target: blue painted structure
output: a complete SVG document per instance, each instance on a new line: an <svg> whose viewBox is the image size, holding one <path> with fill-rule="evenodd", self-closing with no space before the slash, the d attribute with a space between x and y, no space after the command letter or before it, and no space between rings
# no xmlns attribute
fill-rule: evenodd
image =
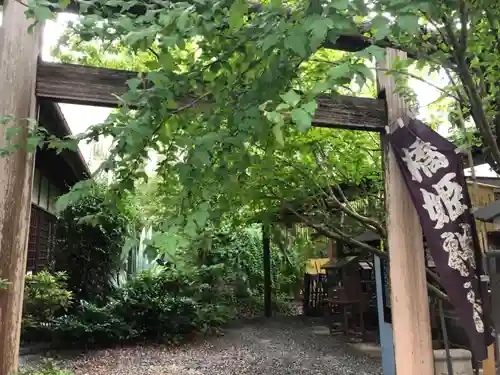
<svg viewBox="0 0 500 375"><path fill-rule="evenodd" d="M380 259L378 256L374 256L374 262L376 283L377 305L380 342L381 344L383 375L396 375L395 365L394 348L392 325L388 320L387 322L385 310L384 292L382 264Z"/></svg>

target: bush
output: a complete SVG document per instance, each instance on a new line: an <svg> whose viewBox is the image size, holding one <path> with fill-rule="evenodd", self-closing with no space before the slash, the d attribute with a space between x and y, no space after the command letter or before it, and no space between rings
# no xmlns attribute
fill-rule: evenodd
<svg viewBox="0 0 500 375"><path fill-rule="evenodd" d="M57 367L55 363L49 360L44 360L40 366L36 368L30 367L24 368L15 373L14 375L73 375L73 373L69 371L63 370Z"/></svg>
<svg viewBox="0 0 500 375"><path fill-rule="evenodd" d="M115 305L115 313L123 318L140 337L148 339L161 340L177 340L181 337L195 331L206 329L215 322L220 316L215 314L215 310L211 304L205 303L199 298L204 294L198 283L196 290L192 290L195 283L187 278L182 278L183 273L172 271L165 271L158 274L154 274L150 272L145 272L129 282L121 291L120 296Z"/></svg>
<svg viewBox="0 0 500 375"><path fill-rule="evenodd" d="M152 270L143 272L111 291L111 286L97 285L96 280L102 283L109 282L110 278L101 275L109 271L114 249L107 253L102 244L112 239L111 230L102 232L101 224L66 226L82 236L89 236L97 228L104 238L101 244L85 237L81 242L81 253L69 248L70 256L59 255L59 259L73 259L68 279L76 292L80 302L74 305L66 314L61 314L66 307L57 309L40 308L39 319L26 325L24 337L50 339L57 343L66 345L71 344L83 347L94 346L107 346L130 341L147 340L177 342L195 332L210 330L237 316L253 317L263 312L263 275L260 231L253 228L241 230L208 233L207 237L187 248L179 249L176 263L167 263ZM274 310L287 312L291 295L302 263L300 257L272 251ZM83 300L79 297L95 292L99 297ZM103 260L103 264L95 264L94 251L97 258ZM90 249L90 243L97 243L97 249ZM52 289L64 287L52 282ZM83 211L77 215L73 218L83 215Z"/></svg>
<svg viewBox="0 0 500 375"><path fill-rule="evenodd" d="M134 212L127 200L118 201L107 198L105 186L95 185L91 189L89 194L71 203L63 210L57 223L56 233L58 237L54 251L54 260L56 269L68 272L68 288L74 292L75 299L104 304L113 293L115 289L115 280L122 265L121 256L129 225L134 222Z"/></svg>
<svg viewBox="0 0 500 375"><path fill-rule="evenodd" d="M55 317L57 313L63 312L68 309L72 302L72 292L66 289L66 284L67 276L65 272L59 272L51 274L45 270L36 274L25 276L25 283L23 314L27 319L28 317L39 321L47 321Z"/></svg>
<svg viewBox="0 0 500 375"><path fill-rule="evenodd" d="M72 309L71 313L51 318L44 321L37 320L24 327L24 337L32 340L49 339L54 343L84 347L107 346L125 342L144 340L177 343L192 333L199 331L206 331L225 322L232 316L231 311L222 302L214 298L210 285L202 283L202 279L210 268L205 267L201 269L171 269L156 273L146 271L130 281L116 293L115 298L101 307L89 302L82 301Z"/></svg>
<svg viewBox="0 0 500 375"><path fill-rule="evenodd" d="M50 331L49 326L51 321L56 317L64 314L72 304L72 292L66 289L66 283L67 275L63 272L51 274L45 270L36 274L25 276L25 282L22 324L22 337L23 341L34 341L50 339Z"/></svg>
<svg viewBox="0 0 500 375"><path fill-rule="evenodd" d="M110 303L103 307L99 307L91 303L82 301L77 309L70 315L63 315L51 321L46 333L54 342L83 347L107 346L123 342L130 341L138 337L137 333L114 311L115 304Z"/></svg>

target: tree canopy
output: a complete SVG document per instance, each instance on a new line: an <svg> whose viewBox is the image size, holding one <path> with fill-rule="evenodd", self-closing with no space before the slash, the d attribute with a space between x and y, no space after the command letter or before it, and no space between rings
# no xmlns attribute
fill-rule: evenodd
<svg viewBox="0 0 500 375"><path fill-rule="evenodd" d="M442 71L448 74L450 85L439 89L451 105L451 120L460 126L471 118L478 129L485 149L496 168L500 167L500 154L496 133L499 121L495 71L499 60L498 3L492 1L438 0L404 1L400 0L266 1L255 3L244 0L142 1L113 0L47 1L28 2L28 15L40 20L52 17L54 8L77 8L81 16L72 26L72 34L83 41L96 41L99 52L124 49L135 58L128 61L142 73L128 82L129 92L122 97L122 106L105 123L93 127L86 136L93 139L103 134L114 137L115 147L103 168L113 171L120 189L133 187L134 181L145 177L144 168L148 153L154 151L162 156L157 171L162 180L162 188L176 196L177 214L163 229L171 233L180 230L194 234L210 219L219 218L229 211L242 218L249 212L263 220L271 220L284 206L301 201L301 211L292 205L294 215L314 228L334 237L349 237L338 224L341 217L351 217L364 226L384 234L383 219L371 210L380 205L377 192L364 195L373 199L358 212L340 187L369 180L380 188L380 151L377 137L366 133L311 129L312 117L317 107L315 99L321 94L373 95L373 61L383 58L386 46L407 51L410 59L396 62L388 73L396 75L401 93L411 102L414 98L404 81L411 63L430 72ZM75 61L89 62L93 55L88 50ZM337 46L350 52L331 51Z"/></svg>

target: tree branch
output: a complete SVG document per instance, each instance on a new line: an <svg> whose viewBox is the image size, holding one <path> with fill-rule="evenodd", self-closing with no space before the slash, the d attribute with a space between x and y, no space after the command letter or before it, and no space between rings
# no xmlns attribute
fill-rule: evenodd
<svg viewBox="0 0 500 375"><path fill-rule="evenodd" d="M349 203L348 199L338 184L333 184L341 196L342 202L338 199L332 188L330 184L327 184L327 188L330 193L329 197L333 199L337 207L343 212L354 219L364 224L369 227L369 229L377 231L384 237L386 236L386 232L382 225L377 221L365 216L358 214ZM326 161L328 159L326 154L320 145L316 144L316 151L320 153L322 158ZM320 162L316 156L315 160L318 167L319 168L324 170L323 163ZM328 171L325 172L329 173Z"/></svg>
<svg viewBox="0 0 500 375"><path fill-rule="evenodd" d="M457 72L461 78L463 85L471 106L471 113L477 126L478 127L494 161L495 168L497 172L500 167L500 150L492 130L485 113L483 105L467 63L465 52L457 40L455 36L451 22L445 14L443 20L445 29L454 53L457 66Z"/></svg>
<svg viewBox="0 0 500 375"><path fill-rule="evenodd" d="M467 27L468 21L468 15L465 2L464 0L458 0L458 4L460 17L461 28L460 33L460 37L458 45L461 53L465 53L467 48L467 41L468 31Z"/></svg>

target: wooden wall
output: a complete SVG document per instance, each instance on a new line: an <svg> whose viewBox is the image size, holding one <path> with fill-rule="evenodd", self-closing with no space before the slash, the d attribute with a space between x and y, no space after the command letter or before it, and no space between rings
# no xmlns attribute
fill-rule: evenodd
<svg viewBox="0 0 500 375"><path fill-rule="evenodd" d="M473 208L480 208L485 206L495 201L497 194L500 194L500 187L479 183L474 184L468 180L467 184ZM477 225L478 232L479 238L483 252L488 250L488 246L487 233L500 230L500 226L495 224L487 223L480 221L476 221Z"/></svg>

